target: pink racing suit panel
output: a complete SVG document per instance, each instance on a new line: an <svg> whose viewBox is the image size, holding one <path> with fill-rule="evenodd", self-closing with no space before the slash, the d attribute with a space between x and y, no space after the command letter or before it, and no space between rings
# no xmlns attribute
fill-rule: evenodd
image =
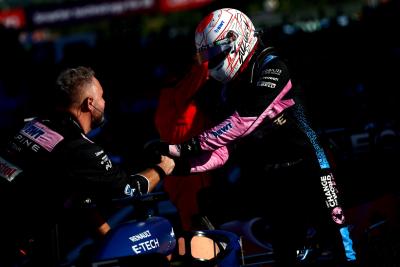
<svg viewBox="0 0 400 267"><path fill-rule="evenodd" d="M201 156L197 157L190 161L190 173L193 173L204 172L204 171L216 169L223 166L225 164L229 157L229 151L227 147L223 146L213 151L210 151L204 152Z"/></svg>
<svg viewBox="0 0 400 267"><path fill-rule="evenodd" d="M288 99L286 100L282 99L290 90L292 86L290 79L283 89L267 108L257 117L241 117L239 113L235 112L221 123L204 132L199 135L199 140L200 146L203 151L212 151L228 144L234 140L245 136L254 131L266 118L271 119L275 118L279 114L286 109L290 107L295 103L293 99Z"/></svg>

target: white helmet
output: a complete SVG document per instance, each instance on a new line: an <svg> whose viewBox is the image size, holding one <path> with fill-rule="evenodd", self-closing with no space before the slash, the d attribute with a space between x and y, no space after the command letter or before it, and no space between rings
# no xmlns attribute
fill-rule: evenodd
<svg viewBox="0 0 400 267"><path fill-rule="evenodd" d="M248 62L256 47L257 39L254 26L250 19L245 14L238 10L230 8L223 8L210 13L197 25L195 36L195 43L197 51L197 57L200 62L208 61L209 72L210 76L219 81L225 83L231 80L240 69L243 64Z"/></svg>

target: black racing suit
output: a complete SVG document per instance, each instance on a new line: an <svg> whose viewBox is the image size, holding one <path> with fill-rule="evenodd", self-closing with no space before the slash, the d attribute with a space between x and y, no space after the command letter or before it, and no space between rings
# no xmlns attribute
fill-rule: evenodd
<svg viewBox="0 0 400 267"><path fill-rule="evenodd" d="M296 245L299 225L303 224L319 211L314 207L325 206L325 221L329 218L339 230L343 243L347 260L355 260L355 255L342 210L337 188L327 156L305 114L300 98L299 89L292 84L291 77L287 66L272 48L259 48L252 57L245 70L227 84L223 95L233 111L231 115L214 127L178 146L181 156L189 159L190 172L194 173L217 168L225 164L230 154L235 154L241 169L240 197L235 196L239 208L243 202L247 203L241 211L245 213L252 211L260 213L270 219L274 228L274 250L283 264L291 264L291 260L295 258Z"/></svg>
<svg viewBox="0 0 400 267"><path fill-rule="evenodd" d="M100 207L109 203L111 199L137 195L148 192L148 179L140 175L129 175L112 163L103 148L89 139L75 120L67 114L58 114L47 120L37 119L29 120L8 142L4 150L0 152L0 185L2 216L2 230L6 229L7 237L12 242L20 242L15 246L33 246L28 242L41 243L36 247L45 247L48 241L45 237L55 224L64 226L65 232L59 234L65 237L63 244L78 241L80 234L85 235L84 231L93 230L104 222L101 216L91 208L95 205ZM50 251L37 250L49 259ZM41 266L48 264L41 261Z"/></svg>

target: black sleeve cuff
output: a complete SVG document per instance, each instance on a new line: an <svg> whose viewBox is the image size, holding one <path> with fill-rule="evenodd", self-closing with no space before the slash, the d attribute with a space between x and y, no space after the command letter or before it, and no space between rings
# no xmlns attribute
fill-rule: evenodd
<svg viewBox="0 0 400 267"><path fill-rule="evenodd" d="M194 137L185 142L180 145L181 157L195 156L201 154L202 150L198 138Z"/></svg>
<svg viewBox="0 0 400 267"><path fill-rule="evenodd" d="M159 166L158 165L154 165L150 167L153 168L158 174L160 178L160 180L164 179L166 175L165 171Z"/></svg>

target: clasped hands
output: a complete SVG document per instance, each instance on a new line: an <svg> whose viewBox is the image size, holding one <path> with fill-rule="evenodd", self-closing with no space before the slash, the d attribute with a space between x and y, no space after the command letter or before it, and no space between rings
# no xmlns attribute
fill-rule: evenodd
<svg viewBox="0 0 400 267"><path fill-rule="evenodd" d="M175 162L175 167L173 173L175 175L186 175L190 173L190 165L188 161L184 159L180 158L179 145L172 145L158 139L159 140L148 141L144 146L144 155L148 163L152 164L156 164L160 163L162 156L167 156L173 158Z"/></svg>
<svg viewBox="0 0 400 267"><path fill-rule="evenodd" d="M162 155L172 157L169 153L169 144L163 141L159 140L154 140L147 142L144 146L144 154L147 161L153 164L157 164L161 161L161 157Z"/></svg>

